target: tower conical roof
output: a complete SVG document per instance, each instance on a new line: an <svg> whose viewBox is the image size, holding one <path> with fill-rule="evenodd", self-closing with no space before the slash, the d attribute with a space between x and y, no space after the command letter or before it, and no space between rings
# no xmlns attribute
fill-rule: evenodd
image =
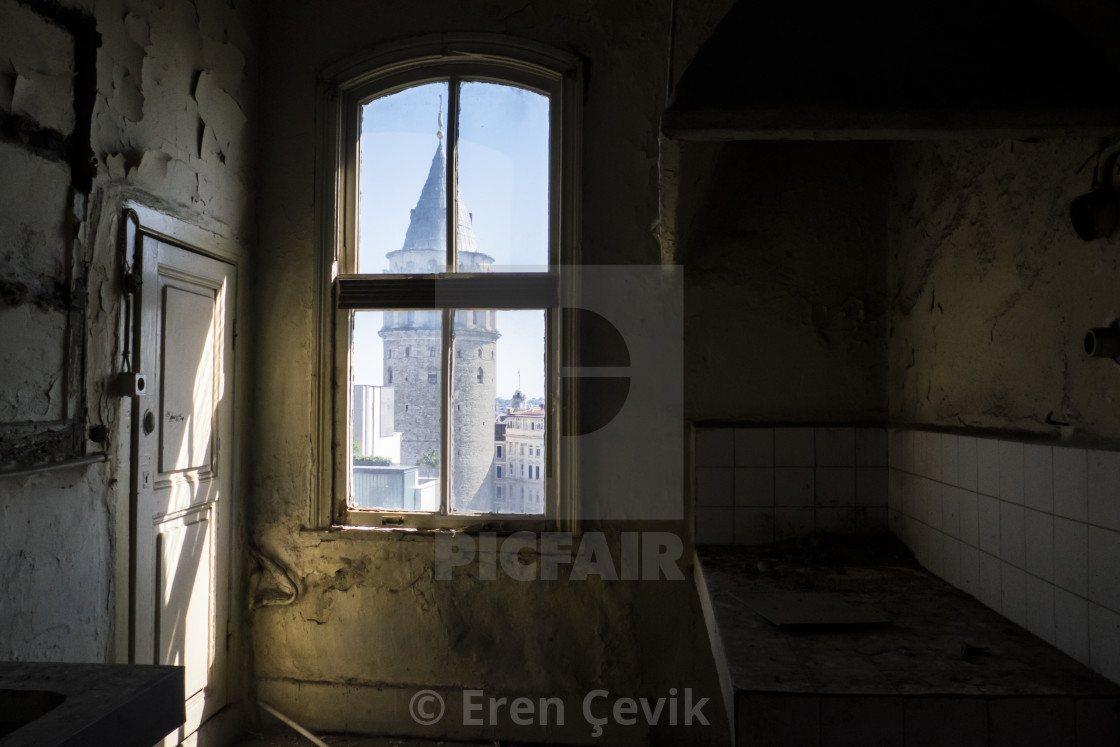
<svg viewBox="0 0 1120 747"><path fill-rule="evenodd" d="M437 267L443 267L446 255L446 179L447 169L444 143L440 132L440 140L431 162L428 175L415 208L411 212L410 223L401 249L388 254L392 267L391 271L401 271L406 256L413 261L417 269L422 269L427 262L434 260ZM479 251L470 215L460 192L456 190L458 219L457 236L460 269L470 269L479 270L478 265L490 265L494 259ZM415 252L424 253L419 255L404 254Z"/></svg>

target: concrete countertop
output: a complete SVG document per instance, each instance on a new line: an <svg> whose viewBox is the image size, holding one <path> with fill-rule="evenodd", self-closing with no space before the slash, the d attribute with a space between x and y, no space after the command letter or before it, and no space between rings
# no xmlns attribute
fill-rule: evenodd
<svg viewBox="0 0 1120 747"><path fill-rule="evenodd" d="M13 662L0 662L0 725L22 716L21 710L47 706L59 699L48 693L62 695L61 702L36 719L0 736L1 747L55 747L98 744L150 746L185 721L183 667L146 665Z"/></svg>

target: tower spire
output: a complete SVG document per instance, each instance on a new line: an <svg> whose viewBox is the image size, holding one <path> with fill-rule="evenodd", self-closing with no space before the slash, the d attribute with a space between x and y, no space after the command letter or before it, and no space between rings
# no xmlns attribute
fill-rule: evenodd
<svg viewBox="0 0 1120 747"><path fill-rule="evenodd" d="M444 127L442 113L442 95L439 96L440 100L439 111L437 119L438 125L437 135L437 139L441 141L444 137Z"/></svg>

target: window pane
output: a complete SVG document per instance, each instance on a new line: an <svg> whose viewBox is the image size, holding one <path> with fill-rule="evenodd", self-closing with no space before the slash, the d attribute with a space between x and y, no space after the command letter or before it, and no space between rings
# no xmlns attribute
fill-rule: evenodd
<svg viewBox="0 0 1120 747"><path fill-rule="evenodd" d="M460 87L458 166L459 200L459 270L478 271L479 264L493 271L547 271L548 260L549 176L549 100L546 96L517 87L492 83L464 82Z"/></svg>
<svg viewBox="0 0 1120 747"><path fill-rule="evenodd" d="M439 471L440 415L440 358L442 319L439 311L401 311L359 311L354 313L351 354L352 449L350 506L358 508L437 511L440 503Z"/></svg>
<svg viewBox="0 0 1120 747"><path fill-rule="evenodd" d="M451 511L468 513L543 514L547 472L545 464L545 312L541 310L512 311L472 310L455 312L451 421L454 449L451 458L452 482Z"/></svg>
<svg viewBox="0 0 1120 747"><path fill-rule="evenodd" d="M375 99L361 107L361 131L359 151L358 273L398 272L443 272L446 267L446 169L443 119L446 115L448 83L438 82L416 86Z"/></svg>

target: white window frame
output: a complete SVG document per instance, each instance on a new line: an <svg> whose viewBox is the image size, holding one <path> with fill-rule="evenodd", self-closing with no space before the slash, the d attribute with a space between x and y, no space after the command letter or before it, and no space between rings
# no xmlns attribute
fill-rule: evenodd
<svg viewBox="0 0 1120 747"><path fill-rule="evenodd" d="M560 438L562 432L575 432L576 407L562 408L562 402L576 402L575 379L560 378L560 360L574 358L576 329L559 313L559 305L572 305L576 289L562 275L563 268L579 263L578 195L582 80L578 58L548 47L504 36L477 34L446 34L403 41L330 67L319 76L319 121L322 126L319 165L319 233L322 253L319 292L320 363L327 375L319 376L317 454L310 519L312 526L465 531L570 528L576 517L575 440ZM481 81L516 85L550 96L549 213L549 273L441 273L422 275L357 275L357 190L360 107L373 98L436 80ZM544 515L460 514L447 512L451 453L449 428L452 370L450 334L455 309L545 308L547 338L545 476L554 476L544 502ZM457 299L443 307L444 343L440 352L444 413L441 422L441 510L437 513L353 509L348 506L350 448L349 352L351 320L354 310L388 308L376 304L393 299L394 308L410 308L407 298L433 279L442 285L436 296ZM448 115L448 164L455 164L456 122ZM545 307L525 298L543 293L553 298ZM448 201L448 226L456 227L454 199ZM449 166L449 194L454 195L456 167ZM455 234L449 229L449 256Z"/></svg>

